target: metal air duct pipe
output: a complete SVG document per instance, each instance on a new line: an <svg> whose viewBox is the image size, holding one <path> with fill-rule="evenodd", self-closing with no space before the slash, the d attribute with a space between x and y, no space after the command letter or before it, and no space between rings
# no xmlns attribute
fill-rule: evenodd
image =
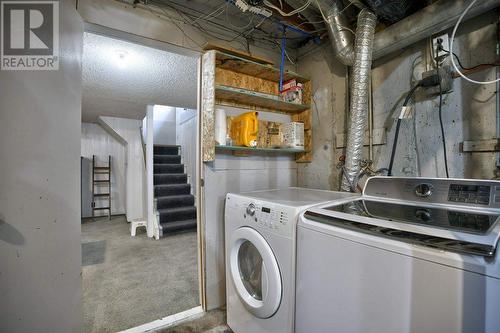
<svg viewBox="0 0 500 333"><path fill-rule="evenodd" d="M330 39L337 59L347 66L352 66L352 81L350 101L350 117L347 140L346 157L341 186L341 191L355 191L357 186L358 178L361 167L362 153L365 129L367 120L369 93L369 86L372 61L372 53L374 34L376 22L376 16L367 9L362 9L358 17L354 49L352 34L349 30L348 23L339 6L340 1L330 1L324 0L315 2L321 11L327 13L326 22Z"/></svg>
<svg viewBox="0 0 500 333"><path fill-rule="evenodd" d="M356 32L356 38L354 52L354 65L352 71L351 102L350 105L350 119L348 131L345 165L341 188L342 191L355 191L357 185L359 172L361 168L360 163L362 159L362 153L365 129L367 120L369 97L369 89L372 60L372 54L374 35L377 18L373 13L366 9L362 9L358 17L358 22Z"/></svg>
<svg viewBox="0 0 500 333"><path fill-rule="evenodd" d="M354 37L350 30L348 22L345 16L341 13L341 9L339 6L340 1L335 1L327 12L326 17L327 21L326 24L329 38L333 48L335 56L340 62L347 66L352 66L354 63Z"/></svg>

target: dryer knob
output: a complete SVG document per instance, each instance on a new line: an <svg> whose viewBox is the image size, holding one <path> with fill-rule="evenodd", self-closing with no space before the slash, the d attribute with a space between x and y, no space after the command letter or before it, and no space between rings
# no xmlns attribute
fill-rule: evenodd
<svg viewBox="0 0 500 333"><path fill-rule="evenodd" d="M251 216L254 216L256 211L255 205L252 202L251 205L250 203L246 209L247 214Z"/></svg>

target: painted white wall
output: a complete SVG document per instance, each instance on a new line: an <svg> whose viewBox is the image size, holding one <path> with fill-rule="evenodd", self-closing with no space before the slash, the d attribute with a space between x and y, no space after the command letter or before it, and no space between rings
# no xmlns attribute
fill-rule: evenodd
<svg viewBox="0 0 500 333"><path fill-rule="evenodd" d="M191 185L193 195L196 195L196 144L198 119L197 114L197 110L177 108L176 135L176 144L181 146L181 151L182 161L185 166L186 172L188 176L188 180Z"/></svg>
<svg viewBox="0 0 500 333"><path fill-rule="evenodd" d="M176 145L176 108L168 106L160 105L154 105L153 109L154 125L154 144L161 145Z"/></svg>
<svg viewBox="0 0 500 333"><path fill-rule="evenodd" d="M126 190L126 150L125 145L117 140L102 128L99 124L91 123L82 123L81 140L82 172L82 217L92 217L92 157L96 154L96 164L99 166L107 166L108 162L108 156L111 155L112 162L111 177L111 214L125 214ZM105 198L96 200L96 207L107 206L108 198ZM96 193L107 193L107 186L95 186ZM106 211L96 211L95 216L104 216L109 213ZM98 179L107 179L107 175L103 175Z"/></svg>
<svg viewBox="0 0 500 333"><path fill-rule="evenodd" d="M217 152L215 162L203 164L203 171L205 183L203 196L205 200L204 206L205 228L206 274L207 305L209 309L217 308L225 304L225 296L224 211L225 195L230 192L235 193L259 190L284 188L297 185L297 164L292 155L268 154L252 154L247 157L236 157L229 153L223 153ZM291 121L291 116L274 113L259 112L259 118L263 120L285 122ZM235 115L244 112L240 109L224 107L227 115Z"/></svg>
<svg viewBox="0 0 500 333"><path fill-rule="evenodd" d="M145 120L145 127L143 121L143 131L145 128L145 138L144 142L146 145L146 196L145 194L146 202L147 226L147 231L148 237L152 237L154 234L154 230L157 229L157 222L154 216L154 106L148 105Z"/></svg>
<svg viewBox="0 0 500 333"><path fill-rule="evenodd" d="M83 26L72 1L60 1L60 71L0 71L0 175L0 332L19 333L29 332L78 333L82 330L80 215L80 144L81 122L81 61Z"/></svg>
<svg viewBox="0 0 500 333"><path fill-rule="evenodd" d="M138 120L112 117L98 117L99 124L118 140L126 145L126 212L127 220L130 221L137 219L146 219L145 199L146 187L146 174L144 158L144 153L142 145L142 138L141 129L142 121Z"/></svg>

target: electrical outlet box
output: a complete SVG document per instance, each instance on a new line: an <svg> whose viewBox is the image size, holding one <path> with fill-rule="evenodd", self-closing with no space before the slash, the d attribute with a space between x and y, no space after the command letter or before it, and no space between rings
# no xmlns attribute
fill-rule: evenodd
<svg viewBox="0 0 500 333"><path fill-rule="evenodd" d="M447 65L439 68L439 73L441 80L441 93L443 94L451 92L453 89L453 80L451 67ZM428 87L422 88L428 96L434 96L440 94L440 86L431 86L433 87ZM435 70L432 70L422 73L422 79L429 76L434 75L438 72Z"/></svg>
<svg viewBox="0 0 500 333"><path fill-rule="evenodd" d="M440 59L445 58L448 54L447 52L440 50L436 55L436 53L438 49L438 40L441 40L441 44L443 49L449 51L451 51L449 47L449 38L448 34L443 34L432 39L432 44L434 57L438 57Z"/></svg>

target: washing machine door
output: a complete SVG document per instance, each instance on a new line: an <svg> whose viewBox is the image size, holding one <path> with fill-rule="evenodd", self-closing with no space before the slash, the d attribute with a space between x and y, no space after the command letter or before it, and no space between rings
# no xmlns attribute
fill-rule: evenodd
<svg viewBox="0 0 500 333"><path fill-rule="evenodd" d="M243 227L236 230L233 234L231 240L230 263L230 269L233 282L236 290L241 300L247 309L255 316L259 318L269 318L277 311L281 303L282 291L282 280L277 261L271 248L265 239L255 230L249 227Z"/></svg>

